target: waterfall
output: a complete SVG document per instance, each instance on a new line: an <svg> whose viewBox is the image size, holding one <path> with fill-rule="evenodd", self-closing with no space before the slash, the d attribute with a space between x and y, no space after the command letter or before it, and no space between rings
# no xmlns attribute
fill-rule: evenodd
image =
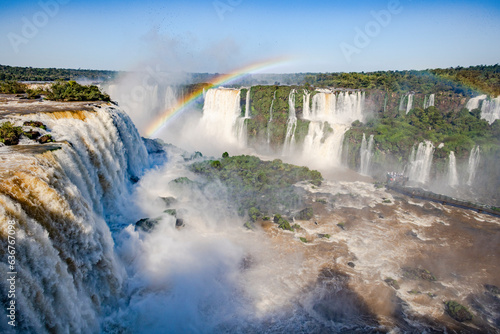
<svg viewBox="0 0 500 334"><path fill-rule="evenodd" d="M454 187L458 186L459 184L458 176L457 172L456 161L455 155L453 151L450 151L449 156L448 178L448 182L449 186Z"/></svg>
<svg viewBox="0 0 500 334"><path fill-rule="evenodd" d="M482 95L472 98L467 102L466 107L468 109L471 111L475 109L478 109L481 101L485 100L487 97L487 95Z"/></svg>
<svg viewBox="0 0 500 334"><path fill-rule="evenodd" d="M363 132L362 145L361 143L360 154L360 173L364 175L370 175L370 166L371 160L373 156L373 148L374 136L370 134L369 140L367 143L365 135Z"/></svg>
<svg viewBox="0 0 500 334"><path fill-rule="evenodd" d="M273 119L273 108L274 102L276 98L276 94L277 90L275 90L273 96L269 112L270 116L267 126L267 143L269 146L271 139L271 123Z"/></svg>
<svg viewBox="0 0 500 334"><path fill-rule="evenodd" d="M310 117L310 92L304 90L303 101L303 118L305 119L309 119Z"/></svg>
<svg viewBox="0 0 500 334"><path fill-rule="evenodd" d="M250 99L251 87L249 87L246 94L246 98L245 113L245 118L250 118Z"/></svg>
<svg viewBox="0 0 500 334"><path fill-rule="evenodd" d="M408 101L406 109L406 114L408 114L412 108L413 106L413 100L414 94L409 94L408 97Z"/></svg>
<svg viewBox="0 0 500 334"><path fill-rule="evenodd" d="M410 180L418 182L425 184L429 181L430 172L432 163L434 148L433 144L429 141L424 141L426 142L419 143L417 150L413 147L410 157L409 164L409 171L408 175Z"/></svg>
<svg viewBox="0 0 500 334"><path fill-rule="evenodd" d="M28 120L42 121L50 130L57 143L41 145L25 145L14 147L5 147L0 150L2 162L0 166L0 221L3 231L7 231L7 226L15 226L16 270L8 269L6 260L0 263L0 287L3 296L7 296L7 272L16 271L16 288L17 331L31 333L84 333L99 332L101 315L109 305L114 305L121 292L124 271L115 258L110 230L104 218L109 222L119 223L115 210L127 210L127 198L131 184L128 178L140 176L148 163L148 156L138 132L126 114L111 105L106 105L86 111L70 111L12 116L12 121L18 124ZM1 234L2 244L7 246L7 234ZM6 320L5 307L1 313Z"/></svg>
<svg viewBox="0 0 500 334"><path fill-rule="evenodd" d="M479 146L476 146L472 148L472 149L469 156L468 169L468 178L467 185L471 186L473 184L479 164L480 160L480 151Z"/></svg>
<svg viewBox="0 0 500 334"><path fill-rule="evenodd" d="M238 142L241 147L246 147L247 145L247 125L246 120L251 118L250 115L250 94L251 86L247 91L246 95L245 106L245 113L244 117L239 117L237 120L237 132Z"/></svg>
<svg viewBox="0 0 500 334"><path fill-rule="evenodd" d="M499 97L489 100L484 100L481 109L481 118L487 120L491 125L495 120L500 119L500 96L497 96Z"/></svg>
<svg viewBox="0 0 500 334"><path fill-rule="evenodd" d="M404 96L401 96L399 107L399 111L401 111L405 110L404 102L406 98L406 95L402 95Z"/></svg>
<svg viewBox="0 0 500 334"><path fill-rule="evenodd" d="M341 165L343 139L345 132L349 129L352 122L356 120L363 120L363 113L365 96L364 92L340 92L336 94L330 91L319 91L312 97L312 108L303 114L303 118L311 121L309 125L308 132L304 140L303 157L324 166Z"/></svg>
<svg viewBox="0 0 500 334"><path fill-rule="evenodd" d="M423 108L426 109L432 106L434 106L435 94L430 94L428 99L426 95L425 98Z"/></svg>
<svg viewBox="0 0 500 334"><path fill-rule="evenodd" d="M207 90L203 111L203 115L200 121L201 130L209 136L215 137L224 142L230 144L238 144L238 131L242 133L241 129L239 129L237 122L238 118L241 118L240 97L240 90L235 89L217 88Z"/></svg>
<svg viewBox="0 0 500 334"><path fill-rule="evenodd" d="M283 149L283 155L289 155L293 153L295 148L295 133L297 122L295 107L295 96L296 92L295 89L292 89L289 96L289 115L287 123L286 136Z"/></svg>

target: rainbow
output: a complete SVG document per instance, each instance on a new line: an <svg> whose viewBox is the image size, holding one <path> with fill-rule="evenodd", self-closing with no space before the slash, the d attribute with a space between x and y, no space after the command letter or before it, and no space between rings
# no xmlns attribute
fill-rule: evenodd
<svg viewBox="0 0 500 334"><path fill-rule="evenodd" d="M163 111L156 117L151 122L147 127L145 131L145 135L150 138L154 136L167 124L170 119L188 109L203 93L204 89L208 89L229 83L253 72L270 68L279 64L282 64L290 60L288 59L290 58L280 57L254 63L251 64L236 70L228 74L219 75L202 88L198 89L178 100L174 106Z"/></svg>

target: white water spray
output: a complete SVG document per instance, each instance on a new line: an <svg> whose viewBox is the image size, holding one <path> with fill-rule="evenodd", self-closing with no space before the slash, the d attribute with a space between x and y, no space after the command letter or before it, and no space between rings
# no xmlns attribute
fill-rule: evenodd
<svg viewBox="0 0 500 334"><path fill-rule="evenodd" d="M409 164L409 171L408 176L411 181L420 182L418 183L426 184L429 180L432 163L434 149L434 145L429 141L424 141L426 142L419 143L417 150L413 147L410 157Z"/></svg>
<svg viewBox="0 0 500 334"><path fill-rule="evenodd" d="M295 108L295 96L296 92L295 89L292 89L289 96L289 115L287 123L286 135L284 144L283 149L283 155L289 155L293 153L295 149L295 132L297 124L297 120Z"/></svg>
<svg viewBox="0 0 500 334"><path fill-rule="evenodd" d="M270 113L270 117L267 126L267 142L268 146L270 145L271 137L271 124L273 120L273 108L274 102L276 98L276 94L277 90L275 90L273 96L269 112Z"/></svg>
<svg viewBox="0 0 500 334"><path fill-rule="evenodd" d="M312 163L323 167L330 166L339 166L341 162L343 140L345 132L349 129L352 122L356 120L363 120L364 101L365 97L364 92L340 92L337 94L328 90L321 90L313 96L312 103L312 107L310 111L304 112L303 117L311 121L309 125L308 133L304 140L303 157Z"/></svg>
<svg viewBox="0 0 500 334"><path fill-rule="evenodd" d="M434 106L435 100L435 94L430 94L429 97L425 96L424 105L423 104L424 109L426 109L432 106Z"/></svg>
<svg viewBox="0 0 500 334"><path fill-rule="evenodd" d="M216 88L207 90L203 111L203 116L199 122L200 131L210 137L217 138L218 141L231 145L241 145L238 141L238 131L237 120L241 117L240 98L240 90L234 89Z"/></svg>
<svg viewBox="0 0 500 334"><path fill-rule="evenodd" d="M448 185L452 187L455 187L459 185L458 175L457 173L456 160L455 155L453 151L450 151L449 156L448 177Z"/></svg>
<svg viewBox="0 0 500 334"><path fill-rule="evenodd" d="M495 120L500 119L500 96L497 96L499 97L489 100L484 100L481 109L481 118L486 119L484 120L488 121L491 125Z"/></svg>
<svg viewBox="0 0 500 334"><path fill-rule="evenodd" d="M406 109L406 114L408 114L411 110L413 106L413 100L414 94L409 94L408 97L408 101Z"/></svg>
<svg viewBox="0 0 500 334"><path fill-rule="evenodd" d="M480 150L479 146L474 146L471 151L469 156L468 167L468 178L467 185L471 186L474 182L474 181L480 161Z"/></svg>
<svg viewBox="0 0 500 334"><path fill-rule="evenodd" d="M370 175L371 160L373 156L373 151L374 135L370 135L368 142L367 142L365 134L363 132L362 145L361 143L360 154L360 173L364 175Z"/></svg>

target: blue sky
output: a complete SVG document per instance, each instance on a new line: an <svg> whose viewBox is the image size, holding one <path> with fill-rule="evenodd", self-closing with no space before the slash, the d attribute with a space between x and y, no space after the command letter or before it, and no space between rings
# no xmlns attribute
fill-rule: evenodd
<svg viewBox="0 0 500 334"><path fill-rule="evenodd" d="M224 0L170 1L148 0L139 2L125 1L68 0L14 1L0 0L0 64L19 66L130 70L148 66L165 70L177 70L195 72L227 72L248 64L276 57L286 57L290 60L265 70L269 72L325 72L418 69L500 63L500 1L429 1L425 0L353 1L330 1L326 2L296 1Z"/></svg>

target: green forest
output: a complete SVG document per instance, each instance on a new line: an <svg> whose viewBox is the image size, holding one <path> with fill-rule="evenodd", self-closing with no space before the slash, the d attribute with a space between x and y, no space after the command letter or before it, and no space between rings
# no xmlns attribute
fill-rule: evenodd
<svg viewBox="0 0 500 334"><path fill-rule="evenodd" d="M114 79L120 73L116 71L80 69L43 68L21 67L17 67L4 65L0 65L0 81L52 81L61 80L65 81L83 79L94 81L104 81Z"/></svg>
<svg viewBox="0 0 500 334"><path fill-rule="evenodd" d="M318 87L337 87L357 89L379 89L388 92L403 92L412 91L427 94L441 92L451 92L470 97L477 94L478 92L495 96L500 95L500 64L490 66L482 65L465 68L461 67L442 69L432 69L420 71L411 70L409 71L382 71L363 73L339 73L307 74L304 79L304 84L307 84Z"/></svg>

